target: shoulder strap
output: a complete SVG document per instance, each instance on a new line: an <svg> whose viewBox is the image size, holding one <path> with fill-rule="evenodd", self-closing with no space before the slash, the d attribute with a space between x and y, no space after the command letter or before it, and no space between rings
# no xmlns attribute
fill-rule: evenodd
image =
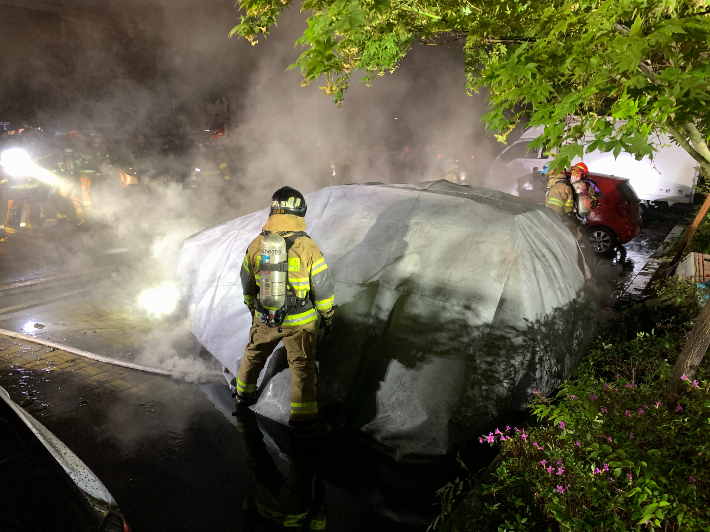
<svg viewBox="0 0 710 532"><path fill-rule="evenodd" d="M307 234L306 232L294 232L294 233L289 236L290 237L285 237L287 254L297 239L303 237L310 238Z"/></svg>

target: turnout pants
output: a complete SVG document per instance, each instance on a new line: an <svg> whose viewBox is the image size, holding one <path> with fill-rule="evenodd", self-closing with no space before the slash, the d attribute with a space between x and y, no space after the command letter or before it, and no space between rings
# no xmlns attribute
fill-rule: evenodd
<svg viewBox="0 0 710 532"><path fill-rule="evenodd" d="M317 378L315 358L317 340L316 321L303 325L282 327L280 333L278 328L268 328L256 314L249 335L249 342L246 347L243 359L239 369L236 384L237 392L241 398L248 400L255 394L257 379L267 359L281 340L287 351L287 357L292 377L290 423L295 426L301 422L309 423L318 418L317 395Z"/></svg>
<svg viewBox="0 0 710 532"><path fill-rule="evenodd" d="M16 236L20 228L22 208L24 204L25 210L25 226L26 234L31 234L40 227L41 212L38 200L38 195L35 189L30 191L14 191L8 194L8 206L7 215L4 226L6 236L11 237Z"/></svg>

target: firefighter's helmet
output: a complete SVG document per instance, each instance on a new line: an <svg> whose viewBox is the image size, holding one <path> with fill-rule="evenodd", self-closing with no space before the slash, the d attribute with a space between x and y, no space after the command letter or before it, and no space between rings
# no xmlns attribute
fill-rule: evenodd
<svg viewBox="0 0 710 532"><path fill-rule="evenodd" d="M575 164L572 168L572 170L578 169L582 172L584 176L588 176L589 172L588 168L586 164L582 162Z"/></svg>
<svg viewBox="0 0 710 532"><path fill-rule="evenodd" d="M275 192L272 197L270 215L277 214L290 214L302 217L305 217L307 206L304 196L297 190L289 186L285 186Z"/></svg>

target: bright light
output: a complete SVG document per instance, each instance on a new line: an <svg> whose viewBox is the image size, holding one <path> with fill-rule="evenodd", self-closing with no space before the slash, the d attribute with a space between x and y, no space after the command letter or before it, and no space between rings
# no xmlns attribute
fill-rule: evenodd
<svg viewBox="0 0 710 532"><path fill-rule="evenodd" d="M5 170L8 174L14 177L34 177L44 182L51 184L58 184L59 181L55 175L45 169L38 166L34 163L27 152L19 148L12 148L5 151L0 155L0 159Z"/></svg>
<svg viewBox="0 0 710 532"><path fill-rule="evenodd" d="M145 291L138 297L138 303L152 314L160 315L170 313L176 308L180 294L178 289L173 285L165 285L159 288Z"/></svg>
<svg viewBox="0 0 710 532"><path fill-rule="evenodd" d="M13 148L3 152L0 159L5 170L8 174L16 177L28 174L34 165L29 155L23 150L19 148Z"/></svg>

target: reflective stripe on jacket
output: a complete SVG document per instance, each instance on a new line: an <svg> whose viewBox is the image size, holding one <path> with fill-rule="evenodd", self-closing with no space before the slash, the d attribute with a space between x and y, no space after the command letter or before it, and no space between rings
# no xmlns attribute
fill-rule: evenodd
<svg viewBox="0 0 710 532"><path fill-rule="evenodd" d="M557 176L549 179L547 186L548 188L545 200L545 205L551 209L560 216L572 213L574 206L574 196L572 188L568 181L563 177Z"/></svg>
<svg viewBox="0 0 710 532"><path fill-rule="evenodd" d="M288 289L294 292L297 297L308 300L305 306L290 309L283 323L284 326L304 325L317 319L318 312L325 317L331 315L334 302L334 285L326 262L316 243L308 237L300 237L295 240L288 253ZM249 245L241 266L240 276L245 303L251 310L255 308L259 295L260 275L258 267L263 236L259 235ZM264 231L283 233L283 237L288 237L290 233L304 231L306 228L304 219L294 215L276 214L271 216L263 228Z"/></svg>

